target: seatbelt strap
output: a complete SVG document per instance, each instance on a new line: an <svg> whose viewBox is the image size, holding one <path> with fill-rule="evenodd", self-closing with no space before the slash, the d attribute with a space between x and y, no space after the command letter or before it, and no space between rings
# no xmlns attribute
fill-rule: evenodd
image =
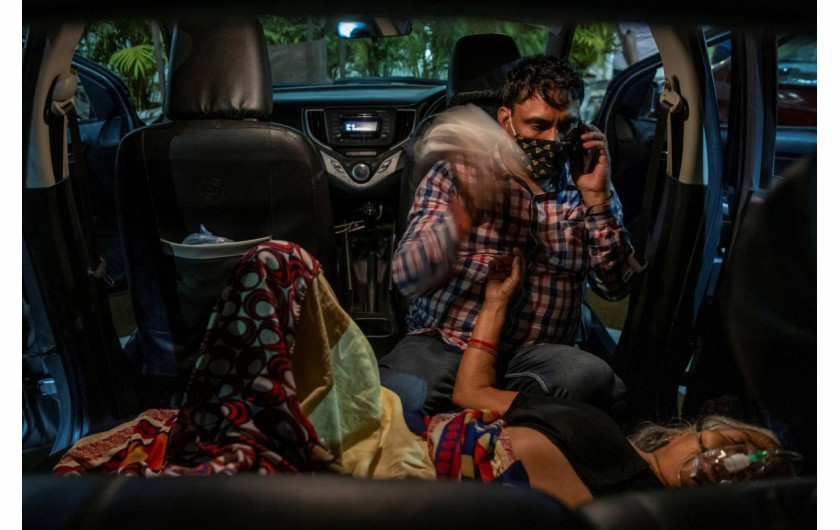
<svg viewBox="0 0 840 530"><path fill-rule="evenodd" d="M88 275L103 281L110 287L114 286L114 281L107 273L107 264L101 254L93 230L94 224L90 198L89 175L86 166L78 120L73 95L63 99L52 99L51 112L63 126L65 119L70 132L74 163L74 183L75 197L79 204L84 235L88 253L89 262L87 271ZM53 156L54 162L52 166L56 167L55 154ZM63 167L62 172L55 175L58 182L58 175L63 175ZM63 150L59 151L63 154Z"/></svg>
<svg viewBox="0 0 840 530"><path fill-rule="evenodd" d="M672 177L678 178L679 164L673 161L682 159L678 154L682 149L682 124L686 108L685 103L679 92L675 77L671 76L666 78L655 114L657 118L656 127L650 153L641 213L638 226L638 234L633 233L634 254L638 255L646 269L656 252L661 234L661 227L654 229L648 246L648 237L651 231L650 222L657 217L654 213L654 203L659 176L660 159L666 135L670 129L668 141L669 163L666 169ZM632 303L634 307L643 307L646 303L646 292L639 289L643 277L637 274L633 277L637 283L631 288L636 297ZM642 311L634 309L631 316L631 329L639 329L642 317ZM678 168L675 175L673 167Z"/></svg>
<svg viewBox="0 0 840 530"><path fill-rule="evenodd" d="M643 265L646 266L649 258L655 249L655 244L648 249L648 241L651 219L655 218L654 211L654 204L659 174L660 159L666 134L668 134L668 145L669 155L666 171L672 177L677 178L681 161L683 130L683 120L686 107L683 99L679 92L678 84L675 76L669 76L665 79L663 91L660 95L655 114L657 119L655 132L650 152L642 206L639 222L639 234L633 234L633 242L638 256L644 261Z"/></svg>

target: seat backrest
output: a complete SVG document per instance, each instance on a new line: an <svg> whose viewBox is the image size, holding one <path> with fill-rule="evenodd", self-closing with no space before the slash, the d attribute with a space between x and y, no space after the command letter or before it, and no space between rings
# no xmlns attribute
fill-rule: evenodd
<svg viewBox="0 0 840 530"><path fill-rule="evenodd" d="M502 103L502 96L501 92L507 72L522 58L513 37L503 34L478 34L460 37L454 44L451 56L447 83L446 102L447 108L472 103L483 109L495 119L497 110ZM426 161L422 163L414 159L410 149L403 169L397 218L397 237L400 238L406 227L407 215L413 203L416 189L422 179L429 171L434 161ZM413 146L416 140L421 137L433 122L435 115L424 118L415 130L408 146Z"/></svg>
<svg viewBox="0 0 840 530"><path fill-rule="evenodd" d="M501 104L501 92L507 72L522 58L513 37L503 34L477 34L460 37L454 44L451 56L447 85L447 107L473 103L484 109L495 119L497 109Z"/></svg>
<svg viewBox="0 0 840 530"><path fill-rule="evenodd" d="M579 506L574 512L583 527L595 530L695 529L726 528L817 528L817 490L816 477L784 478L746 482L724 486L704 485L692 487L630 492L597 498Z"/></svg>
<svg viewBox="0 0 840 530"><path fill-rule="evenodd" d="M328 278L334 277L335 257L331 201L323 163L310 141L298 130L267 122L272 112L272 88L269 60L262 28L258 20L180 21L175 27L170 58L170 77L165 104L165 122L137 129L122 140L117 157L116 196L127 274L138 329L125 349L146 374L174 376L187 373L202 337L211 309L238 258L260 239L287 239L302 245L323 264ZM202 229L234 242L218 245L181 246L181 242Z"/></svg>
<svg viewBox="0 0 840 530"><path fill-rule="evenodd" d="M468 481L405 480L401 479L358 479L321 473L315 476L282 474L262 476L252 472L233 475L162 477L151 479L97 474L73 477L24 474L22 490L22 527L30 530L88 528L93 521L99 527L128 529L233 527L244 530L271 528L290 530L321 528L341 528L375 530L405 530L486 528L523 529L556 528L584 530L588 527L578 525L572 512L558 501L537 490Z"/></svg>

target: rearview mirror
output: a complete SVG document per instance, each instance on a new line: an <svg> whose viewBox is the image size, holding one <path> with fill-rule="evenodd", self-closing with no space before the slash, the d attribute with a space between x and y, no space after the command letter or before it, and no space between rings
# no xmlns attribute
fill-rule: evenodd
<svg viewBox="0 0 840 530"><path fill-rule="evenodd" d="M391 17L349 17L338 21L336 29L337 35L342 38L369 38L386 37L408 35L412 30L411 22L407 19L403 18L396 19Z"/></svg>

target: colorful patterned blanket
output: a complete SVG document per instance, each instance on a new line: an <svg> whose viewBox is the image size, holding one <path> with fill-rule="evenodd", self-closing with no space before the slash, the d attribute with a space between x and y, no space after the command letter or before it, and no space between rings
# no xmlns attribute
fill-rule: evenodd
<svg viewBox="0 0 840 530"><path fill-rule="evenodd" d="M469 409L451 413L437 415L430 419L428 434L429 453L433 456L437 479L476 480L487 482L492 481L504 473L511 465L515 459L508 435L503 429L505 422L498 411Z"/></svg>
<svg viewBox="0 0 840 530"><path fill-rule="evenodd" d="M299 246L285 242L273 241L256 246L243 257L214 309L181 407L176 410L149 409L133 420L108 431L84 437L67 452L55 468L57 474L68 475L98 472L145 476L227 474L250 470L262 473L326 471L372 477L397 476L434 477L434 469L422 443L406 428L398 398L379 384L376 359L364 335L343 310L321 272L321 265Z"/></svg>

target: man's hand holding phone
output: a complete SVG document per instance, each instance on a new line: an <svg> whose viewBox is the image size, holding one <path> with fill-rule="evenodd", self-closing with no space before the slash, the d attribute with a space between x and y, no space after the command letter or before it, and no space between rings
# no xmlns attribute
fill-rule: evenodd
<svg viewBox="0 0 840 530"><path fill-rule="evenodd" d="M592 125L580 124L578 142L574 142L570 159L570 163L572 178L576 186L581 193L586 206L594 206L606 202L611 195L610 160L605 134Z"/></svg>

